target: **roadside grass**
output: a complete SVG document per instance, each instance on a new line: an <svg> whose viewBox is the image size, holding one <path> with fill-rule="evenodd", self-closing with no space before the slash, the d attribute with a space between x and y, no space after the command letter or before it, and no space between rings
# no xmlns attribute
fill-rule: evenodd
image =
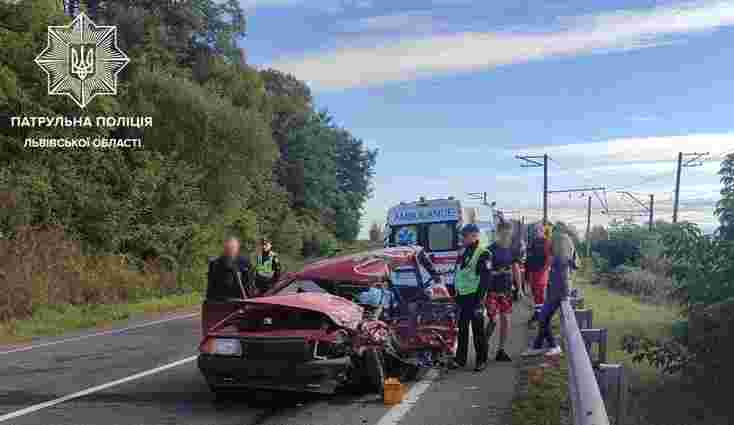
<svg viewBox="0 0 734 425"><path fill-rule="evenodd" d="M590 272L581 270L575 280L575 285L583 291L586 307L593 309L593 327L598 328L606 328L608 332L608 362L623 364L629 385L627 423L638 425L719 425L731 422L734 412L731 407L717 401L719 397L711 396L711 388L698 388L678 375L665 375L646 363L634 363L631 356L622 349L622 340L625 335L642 335L652 338L663 338L669 336L671 324L680 318L679 312L676 306L669 304L647 304L640 297L629 294L624 294L604 286L591 284Z"/></svg>
<svg viewBox="0 0 734 425"><path fill-rule="evenodd" d="M197 292L184 294L153 298L131 303L119 304L86 305L80 306L65 304L45 306L38 308L29 318L0 323L0 343L13 343L25 341L35 337L44 336L56 336L71 331L107 325L117 321L126 320L139 315L153 314L181 310L190 310L200 305L203 297Z"/></svg>
<svg viewBox="0 0 734 425"><path fill-rule="evenodd" d="M542 382L536 385L530 384L526 394L522 395L513 401L512 408L512 418L510 423L514 425L561 425L562 407L566 402L568 394L567 382L568 378L568 371L567 364L562 361L560 368L545 368Z"/></svg>
<svg viewBox="0 0 734 425"><path fill-rule="evenodd" d="M585 307L593 309L593 327L598 328L606 328L608 332L608 343L607 352L608 362L623 364L626 370L634 372L640 383L652 383L660 380L660 373L654 368L644 363L632 363L632 356L622 349L622 341L625 335L646 336L652 338L661 338L669 335L671 323L680 318L679 314L674 305L666 304L651 304L643 302L640 298L633 295L621 293L600 285L591 285L590 273L581 270L574 280L574 285L582 290L585 301Z"/></svg>
<svg viewBox="0 0 734 425"><path fill-rule="evenodd" d="M625 334L643 335L653 338L667 336L670 324L679 317L673 305L646 304L637 297L615 291L600 285L592 285L590 267L580 270L574 277L574 286L581 289L585 300L585 307L593 309L593 327L608 329L608 363L618 363L623 364L628 375L632 393L629 399L638 398L632 401L630 418L640 419L647 403L661 403L665 400L655 400L654 396L659 386L665 379L655 368L643 363L633 363L631 355L622 350L622 340ZM564 358L560 368L546 368L543 383L536 385L530 384L526 394L519 394L513 403L512 412L512 425L558 425L562 423L562 406L568 395L568 376L567 363ZM560 338L560 317L555 315L552 325L555 335ZM654 425L674 425L674 422L661 422ZM648 423L632 420L628 423L637 424ZM533 328L530 332L533 336L537 329Z"/></svg>

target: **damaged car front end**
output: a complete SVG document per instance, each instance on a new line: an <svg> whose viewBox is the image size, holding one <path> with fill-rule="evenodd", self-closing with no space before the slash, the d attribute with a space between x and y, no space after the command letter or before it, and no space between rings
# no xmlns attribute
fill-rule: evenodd
<svg viewBox="0 0 734 425"><path fill-rule="evenodd" d="M240 388L299 391L304 392L331 393L348 383L371 383L372 390L381 385L384 374L381 361L389 328L382 322L364 320L365 311L358 305L335 295L316 293L300 293L289 295L279 295L236 301L239 305L235 311L209 328L199 348L198 365L211 389L216 392Z"/></svg>

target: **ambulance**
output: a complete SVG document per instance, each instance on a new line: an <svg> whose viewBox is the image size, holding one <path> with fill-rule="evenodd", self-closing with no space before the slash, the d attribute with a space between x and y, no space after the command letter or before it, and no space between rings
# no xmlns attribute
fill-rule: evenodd
<svg viewBox="0 0 734 425"><path fill-rule="evenodd" d="M478 224L483 233L482 238L488 241L494 237L494 213L489 214L489 221L483 222L478 221L478 210L474 208L463 208L460 202L452 197L428 200L422 197L417 202L402 202L388 210L385 233L385 246L417 245L424 248L438 271L444 273L445 284L453 287L453 270L461 248L461 238L460 231L463 224L474 223Z"/></svg>

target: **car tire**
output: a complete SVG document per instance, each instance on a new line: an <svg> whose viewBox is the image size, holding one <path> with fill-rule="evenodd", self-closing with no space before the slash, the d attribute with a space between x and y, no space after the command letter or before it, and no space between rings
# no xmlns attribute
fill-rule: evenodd
<svg viewBox="0 0 734 425"><path fill-rule="evenodd" d="M368 389L373 392L382 393L385 377L385 369L384 360L381 352L376 349L369 349L364 352L365 384Z"/></svg>

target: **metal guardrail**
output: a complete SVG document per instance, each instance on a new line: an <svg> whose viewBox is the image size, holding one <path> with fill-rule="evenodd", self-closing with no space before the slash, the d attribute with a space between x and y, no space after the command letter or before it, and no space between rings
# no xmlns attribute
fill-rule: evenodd
<svg viewBox="0 0 734 425"><path fill-rule="evenodd" d="M566 300L561 303L561 319L562 333L565 344L569 366L569 391L574 419L573 425L610 425L605 405L587 349L586 344L577 323L575 313L570 300Z"/></svg>

